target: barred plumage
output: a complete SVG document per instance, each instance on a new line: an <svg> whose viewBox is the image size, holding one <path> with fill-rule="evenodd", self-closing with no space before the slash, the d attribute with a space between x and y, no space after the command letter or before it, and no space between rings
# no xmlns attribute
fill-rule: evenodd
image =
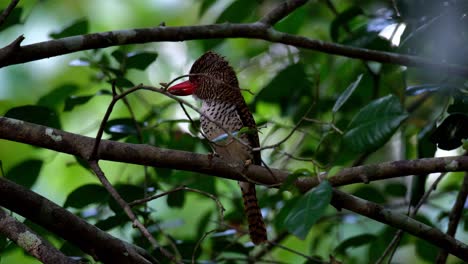
<svg viewBox="0 0 468 264"><path fill-rule="evenodd" d="M187 84L181 84L178 86L188 90L181 92L177 92L178 87L174 86L174 94L183 95L187 95L191 93L203 102L201 110L203 114L200 118L202 130L210 140L216 139L226 132L208 119L216 121L224 128L230 132L234 132L239 130L244 127L256 129L256 123L241 93L236 75L234 71L227 61L217 54L213 52L207 52L198 59L193 65L190 71L191 75ZM242 192L244 203L244 207L249 225L249 231L252 242L258 244L267 241L267 235L265 226L258 203L256 195L255 184L244 182L239 182ZM260 151L253 152L247 147L237 141L228 138L222 141L217 141L214 145L215 150L222 158L231 163L240 164L244 164L247 160L251 160L253 164L261 165ZM259 139L257 133L250 133L239 136L239 138L252 148L259 147Z"/></svg>

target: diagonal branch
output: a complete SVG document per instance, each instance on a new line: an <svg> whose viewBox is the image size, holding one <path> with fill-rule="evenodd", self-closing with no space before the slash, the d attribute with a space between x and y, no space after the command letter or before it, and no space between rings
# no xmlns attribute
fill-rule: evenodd
<svg viewBox="0 0 468 264"><path fill-rule="evenodd" d="M448 251L454 255L465 261L468 261L468 246L450 236L445 234L436 228L426 225L403 214L400 214L388 209L386 209L382 206L342 192L337 190L334 190L331 204L338 208L344 208L346 209L399 229L425 240L430 243Z"/></svg>
<svg viewBox="0 0 468 264"><path fill-rule="evenodd" d="M449 223L448 228L446 234L454 238L457 230L458 225L463 213L465 203L467 199L468 195L468 172L466 172L461 188L458 194L454 205L450 213L449 218ZM442 250L439 253L436 260L436 263L441 264L445 263L448 255L447 251Z"/></svg>
<svg viewBox="0 0 468 264"><path fill-rule="evenodd" d="M2 13L0 15L0 27L4 23L13 10L19 2L19 0L12 0L9 5L8 5L6 9L4 9Z"/></svg>
<svg viewBox="0 0 468 264"><path fill-rule="evenodd" d="M0 207L0 233L11 240L35 258L44 263L52 263L75 264L82 263L79 261L75 261L65 255L54 247L46 240L45 240L24 224L8 214Z"/></svg>
<svg viewBox="0 0 468 264"><path fill-rule="evenodd" d="M0 206L4 207L19 214L54 233L75 245L83 251L92 256L97 260L107 263L131 263L146 264L155 263L154 259L144 250L120 240L112 236L90 224L49 200L23 187L4 178L0 177Z"/></svg>
<svg viewBox="0 0 468 264"><path fill-rule="evenodd" d="M305 4L309 0L286 0L264 16L260 21L260 22L270 26L275 24L290 14L295 10Z"/></svg>

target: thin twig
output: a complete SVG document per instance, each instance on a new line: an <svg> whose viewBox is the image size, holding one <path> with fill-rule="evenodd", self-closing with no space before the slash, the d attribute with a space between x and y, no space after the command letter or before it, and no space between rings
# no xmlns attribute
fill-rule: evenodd
<svg viewBox="0 0 468 264"><path fill-rule="evenodd" d="M449 222L446 234L450 236L455 237L455 233L456 233L459 222L463 214L464 206L467 199L468 193L468 172L465 172L464 179L454 205L453 206L449 216ZM440 264L446 263L447 258L448 256L448 252L444 250L440 250L435 263Z"/></svg>
<svg viewBox="0 0 468 264"><path fill-rule="evenodd" d="M275 24L287 16L295 10L305 4L309 0L286 0L264 16L259 22L263 23L267 25L271 26Z"/></svg>
<svg viewBox="0 0 468 264"><path fill-rule="evenodd" d="M174 255L166 250L165 248L161 247L148 230L145 226L143 226L134 213L129 205L120 195L112 185L107 179L104 173L99 166L97 160L89 160L88 163L90 167L94 172L100 181L106 189L111 195L123 210L130 219L134 227L138 228L145 238L151 243L153 250L159 249L162 254L172 261L178 263L182 263L176 259Z"/></svg>
<svg viewBox="0 0 468 264"><path fill-rule="evenodd" d="M396 251L397 246L401 240L402 237L404 233L402 230L398 230L395 234L390 243L384 251L382 255L376 262L376 264L378 264L382 263L388 254L390 254L389 260L389 264L393 256ZM445 177L446 173L442 173L442 174L438 176L421 198L418 203L410 213L409 215L410 217L414 217L422 206L428 199L432 192L435 191L440 181Z"/></svg>
<svg viewBox="0 0 468 264"><path fill-rule="evenodd" d="M8 6L7 7L0 15L0 28L2 25L6 20L16 6L19 2L19 0L12 0Z"/></svg>
<svg viewBox="0 0 468 264"><path fill-rule="evenodd" d="M165 192L138 200L135 200L129 203L129 206L135 206L141 204L147 203L148 202L170 194L173 193L180 191L187 191L201 194L213 200L216 204L218 209L219 215L219 221L222 225L223 224L224 218L224 213L225 209L219 199L215 196L214 195L207 192L192 188L185 186L180 186Z"/></svg>
<svg viewBox="0 0 468 264"><path fill-rule="evenodd" d="M298 128L302 123L305 119L310 113L314 107L314 105L313 105L309 107L309 108L303 116L297 123L293 128L288 135L278 142L274 144L262 147L254 148L253 147L253 151L260 151L265 149L276 148L281 145L285 142L295 133Z"/></svg>

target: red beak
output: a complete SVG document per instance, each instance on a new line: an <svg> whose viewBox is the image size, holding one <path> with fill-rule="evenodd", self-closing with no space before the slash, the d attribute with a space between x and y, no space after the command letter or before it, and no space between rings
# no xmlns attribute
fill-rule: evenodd
<svg viewBox="0 0 468 264"><path fill-rule="evenodd" d="M193 94L197 86L193 83L189 81L186 81L170 87L169 87L167 91L172 94L175 95L180 96L184 96Z"/></svg>

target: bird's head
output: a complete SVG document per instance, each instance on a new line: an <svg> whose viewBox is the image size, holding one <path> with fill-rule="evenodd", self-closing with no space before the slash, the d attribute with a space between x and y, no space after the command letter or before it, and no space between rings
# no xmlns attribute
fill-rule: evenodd
<svg viewBox="0 0 468 264"><path fill-rule="evenodd" d="M213 52L209 51L204 54L198 59L194 63L191 67L189 80L167 88L169 93L180 96L194 95L200 99L215 99L218 94L222 93L222 89L238 89L239 86L237 78L233 69L223 57Z"/></svg>

